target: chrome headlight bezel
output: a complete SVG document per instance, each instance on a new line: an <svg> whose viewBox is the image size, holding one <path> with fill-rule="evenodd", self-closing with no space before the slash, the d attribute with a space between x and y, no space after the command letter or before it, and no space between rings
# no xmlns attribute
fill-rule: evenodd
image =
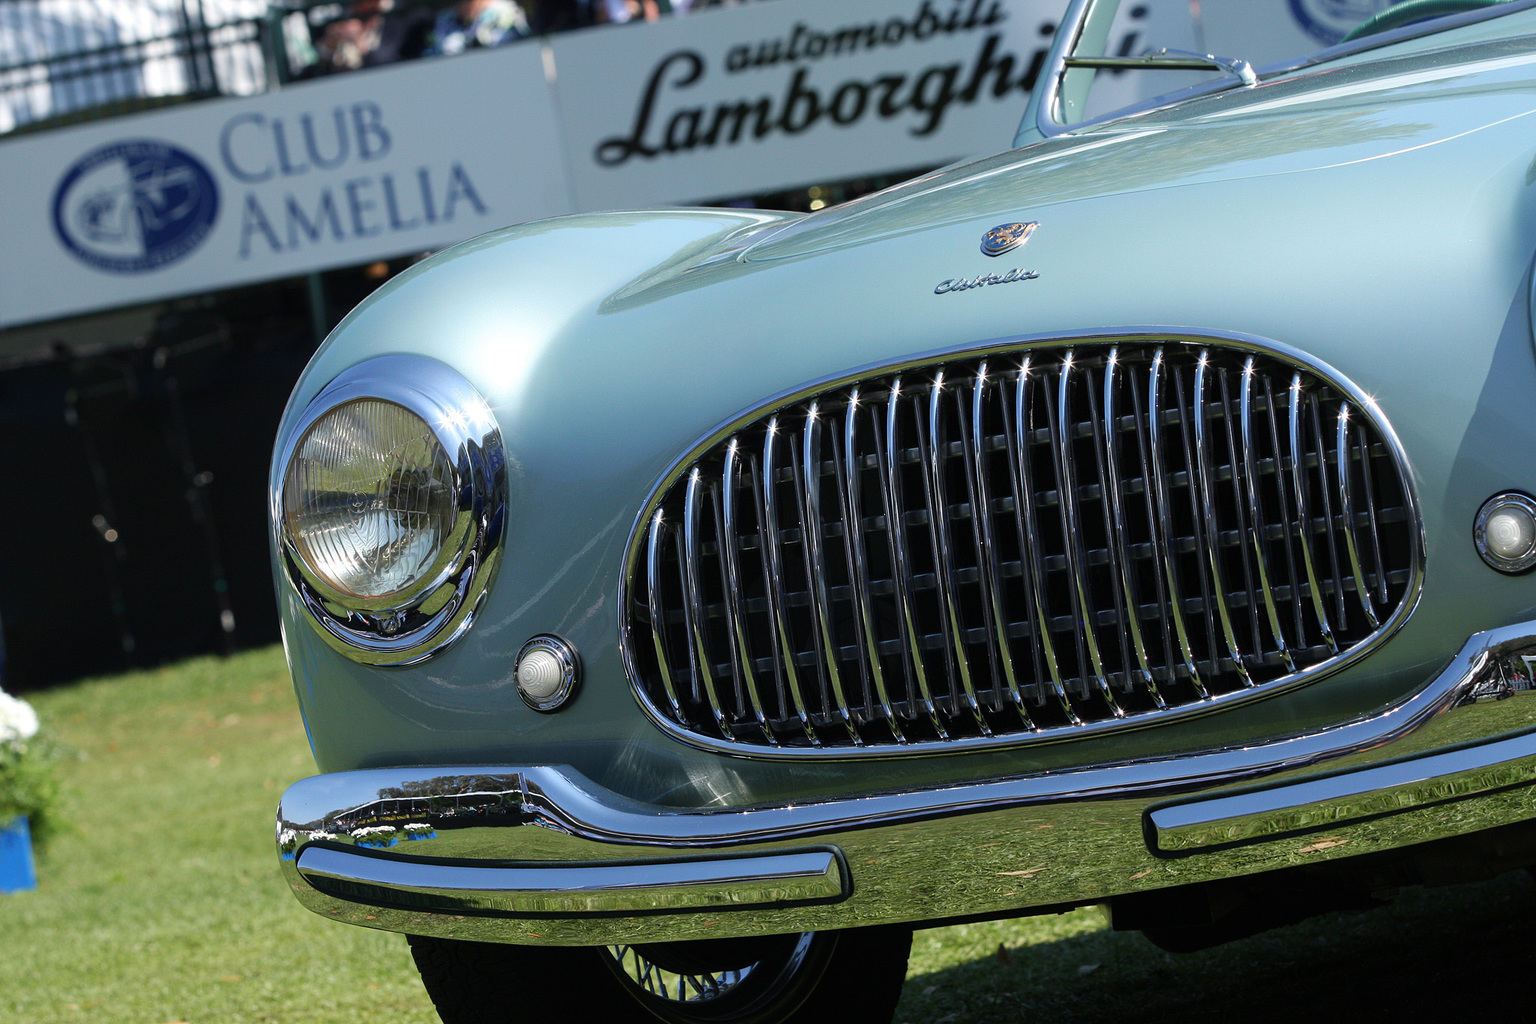
<svg viewBox="0 0 1536 1024"><path fill-rule="evenodd" d="M328 645L356 661L378 667L414 664L442 649L469 628L499 567L505 533L508 497L505 454L500 429L485 399L467 380L443 363L421 356L392 355L372 358L346 369L323 388L290 425L275 454L270 492L270 513L280 571L315 629ZM345 403L370 399L396 404L424 420L453 466L454 524L429 568L405 588L380 597L364 597L337 589L309 566L287 526L284 493L291 463L302 442L318 421Z"/></svg>

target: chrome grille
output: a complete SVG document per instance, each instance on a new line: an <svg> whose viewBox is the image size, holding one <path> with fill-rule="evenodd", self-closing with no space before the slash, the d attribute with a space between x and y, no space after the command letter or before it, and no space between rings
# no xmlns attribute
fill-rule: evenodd
<svg viewBox="0 0 1536 1024"><path fill-rule="evenodd" d="M627 654L640 698L663 723L709 744L790 749L939 745L1067 735L1202 707L1298 682L1364 653L1406 614L1419 579L1419 527L1397 443L1355 389L1276 352L1163 338L992 352L861 379L762 413L694 456L653 501L631 554L626 603Z"/></svg>

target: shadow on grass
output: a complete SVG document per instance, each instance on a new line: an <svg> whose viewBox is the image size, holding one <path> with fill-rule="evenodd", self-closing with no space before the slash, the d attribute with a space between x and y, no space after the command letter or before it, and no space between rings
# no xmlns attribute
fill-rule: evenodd
<svg viewBox="0 0 1536 1024"><path fill-rule="evenodd" d="M1062 938L1033 941L1020 935L1034 924L1005 922L918 933L914 954L949 947L989 943L991 951L947 967L909 976L895 1020L907 1024L976 1024L1007 1021L1094 1022L1233 1022L1395 1021L1477 1019L1536 1020L1536 882L1523 872L1486 882L1446 888L1407 890L1395 903L1367 912L1329 915L1197 953L1176 955L1163 952L1136 933L1114 933L1104 928Z"/></svg>

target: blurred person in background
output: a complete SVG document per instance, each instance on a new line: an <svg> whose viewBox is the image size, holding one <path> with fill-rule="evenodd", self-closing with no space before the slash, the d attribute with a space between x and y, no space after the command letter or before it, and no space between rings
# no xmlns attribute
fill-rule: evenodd
<svg viewBox="0 0 1536 1024"><path fill-rule="evenodd" d="M656 21L662 14L685 14L693 5L692 0L602 0L602 19L612 23L623 23L635 20Z"/></svg>
<svg viewBox="0 0 1536 1024"><path fill-rule="evenodd" d="M311 74L324 74L392 63L422 57L428 49L433 18L430 9L418 7L399 8L395 0L357 0L348 5L346 15L325 25L315 44L319 60Z"/></svg>
<svg viewBox="0 0 1536 1024"><path fill-rule="evenodd" d="M530 13L530 22L532 33L541 35L587 27L600 22L597 10L602 5L602 0L537 0Z"/></svg>
<svg viewBox="0 0 1536 1024"><path fill-rule="evenodd" d="M516 40L529 34L529 25L523 10L514 0L461 0L439 13L433 27L429 55L452 55L469 49L492 47Z"/></svg>

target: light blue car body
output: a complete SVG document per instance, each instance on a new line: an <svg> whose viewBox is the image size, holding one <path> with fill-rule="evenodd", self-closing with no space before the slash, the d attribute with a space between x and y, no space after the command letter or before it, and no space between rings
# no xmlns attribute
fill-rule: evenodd
<svg viewBox="0 0 1536 1024"><path fill-rule="evenodd" d="M1394 741L1387 762L1466 743L1450 724L1463 710L1481 715L1473 740L1508 740L1536 725L1527 697L1469 709L1421 697L1436 684L1476 673L1480 637L1516 638L1536 615L1532 578L1492 571L1473 546L1473 522L1483 501L1500 492L1536 489L1531 267L1536 247L1536 11L1524 10L1201 97L1043 137L1032 106L1014 149L807 217L720 209L584 215L512 227L451 248L392 280L350 314L315 356L291 398L278 446L325 384L363 358L420 355L451 366L486 399L505 442L509 502L502 562L471 629L416 666L373 668L336 653L278 572L285 644L318 767L332 779L444 774L551 765L586 798L632 822L712 815L707 843L615 830L615 859L698 848L737 853L824 845L844 856L854 896L838 905L768 910L726 926L736 934L1040 908L1300 863L1299 842L1172 860L1144 844L1150 814L1175 792L1220 796L1242 786L1290 785L1378 762L1362 751ZM637 700L623 656L621 597L632 542L656 486L704 441L773 399L929 354L983 351L995 340L1147 333L1249 337L1307 354L1372 396L1403 447L1421 521L1423 583L1402 626L1366 657L1306 685L1206 713L1058 741L973 746L934 756L792 758L723 752L662 730ZM847 826L857 805L866 842L901 840L882 826L990 812L1012 860L976 851L976 831L931 839L916 870L946 875L927 906L901 905L889 880L862 875L862 848L812 827L730 835L721 813L777 813L807 804ZM1278 737L1311 737L1381 721L1378 739L1211 773L1207 786L1168 770L1136 801L1081 803L1141 792L1130 768L1261 748ZM513 672L520 647L539 633L562 636L581 654L582 688L567 708L543 715L518 700ZM599 944L624 930L525 912L515 925L485 924L477 938ZM1311 852L1318 861L1437 836L1406 798L1401 831L1359 824L1351 848ZM370 909L332 893L300 897L372 926L468 934ZM1432 765L1429 776L1466 780L1468 770L1526 772L1533 747L1521 740L1489 761ZM1026 245L997 259L977 249L989 228L1020 220L1039 223ZM1448 830L1464 832L1532 817L1529 797L1505 797L1498 811ZM279 828L322 819L314 789L286 799ZM1091 850L1109 832L1123 848L1095 869ZM526 862L537 845L513 844L485 860ZM600 858L600 845L558 849L554 859ZM952 794L915 812L899 799L912 794ZM1339 792L1407 785L1382 775ZM1234 808L1211 819L1248 822L1252 808ZM1026 872L1078 858L1073 872ZM1025 843L1030 820L1055 831ZM1014 268L1038 276L984 284Z"/></svg>

